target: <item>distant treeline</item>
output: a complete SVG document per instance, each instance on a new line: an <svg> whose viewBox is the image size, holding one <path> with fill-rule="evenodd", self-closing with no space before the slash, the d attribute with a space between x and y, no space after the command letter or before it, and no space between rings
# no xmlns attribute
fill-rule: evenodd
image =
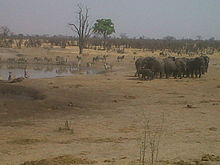
<svg viewBox="0 0 220 165"><path fill-rule="evenodd" d="M108 50L115 50L119 53L123 53L125 48L135 48L144 50L155 51L159 50L160 51L168 51L174 52L179 54L184 53L188 54L193 53L206 53L211 54L215 51L220 51L220 41L213 38L208 40L202 40L184 39L178 40L173 37L165 37L162 39L156 39L134 38L122 38L112 37L105 40L104 42L102 38L98 37L90 37L86 44L84 48L91 49L103 50L104 48ZM19 49L23 45L27 47L40 47L44 43L48 43L51 47L55 46L59 46L63 48L67 46L76 46L78 45L76 37L65 36L59 35L50 36L46 35L34 35L30 36L21 34L15 35L11 35L5 36L1 35L0 42L0 47L11 47L14 43ZM104 44L105 43L105 47Z"/></svg>

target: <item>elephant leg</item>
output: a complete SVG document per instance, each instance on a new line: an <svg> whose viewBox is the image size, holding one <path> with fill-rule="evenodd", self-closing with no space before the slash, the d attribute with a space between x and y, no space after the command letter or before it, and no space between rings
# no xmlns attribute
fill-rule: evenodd
<svg viewBox="0 0 220 165"><path fill-rule="evenodd" d="M196 79L198 76L198 71L196 69L195 74Z"/></svg>
<svg viewBox="0 0 220 165"><path fill-rule="evenodd" d="M180 78L182 79L184 77L184 73L181 73L180 71Z"/></svg>
<svg viewBox="0 0 220 165"><path fill-rule="evenodd" d="M195 77L194 76L194 73L192 71L191 73L191 78Z"/></svg>
<svg viewBox="0 0 220 165"><path fill-rule="evenodd" d="M160 72L160 78L162 78L163 74L162 76L162 72ZM156 75L152 76L155 77L155 76Z"/></svg>
<svg viewBox="0 0 220 165"><path fill-rule="evenodd" d="M181 80L182 78L182 73L180 72L179 71L178 76Z"/></svg>
<svg viewBox="0 0 220 165"><path fill-rule="evenodd" d="M183 73L183 78L186 77L187 77L187 72L185 70Z"/></svg>
<svg viewBox="0 0 220 165"><path fill-rule="evenodd" d="M202 72L200 70L199 72L199 78L201 78L201 76Z"/></svg>
<svg viewBox="0 0 220 165"><path fill-rule="evenodd" d="M173 74L175 79L176 79L178 75L175 71L174 74Z"/></svg>

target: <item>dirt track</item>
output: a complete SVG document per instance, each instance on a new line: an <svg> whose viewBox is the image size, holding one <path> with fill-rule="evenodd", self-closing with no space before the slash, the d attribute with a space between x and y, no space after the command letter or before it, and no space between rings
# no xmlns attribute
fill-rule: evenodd
<svg viewBox="0 0 220 165"><path fill-rule="evenodd" d="M86 76L82 75L58 78L30 80L26 80L20 83L12 84L0 83L0 165L11 164L17 165L26 161L47 159L50 163L54 161L65 163L71 160L77 164L128 164L137 160L139 153L138 139L142 131L143 112L150 121L152 128L160 123L162 114L165 114L164 133L161 140L159 160L166 160L173 161L199 159L205 154L211 154L220 155L220 56L217 54L211 57L209 72L200 79L193 79L189 78L179 79L156 79L152 81L141 81L134 77L134 68L131 55L123 62L113 62L113 71L105 74L93 75ZM70 130L64 130L65 120L69 121ZM115 57L114 55L110 61L114 61ZM9 91L7 94L3 91Z"/></svg>

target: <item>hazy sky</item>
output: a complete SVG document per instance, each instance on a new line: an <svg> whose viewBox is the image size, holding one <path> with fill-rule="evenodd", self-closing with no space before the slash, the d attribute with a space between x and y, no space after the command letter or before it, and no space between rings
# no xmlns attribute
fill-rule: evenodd
<svg viewBox="0 0 220 165"><path fill-rule="evenodd" d="M0 0L0 26L5 25L9 27L14 33L35 34L57 34L70 35L73 34L67 24L76 21L76 15L74 15L77 9L76 4L81 3L88 6L90 15L91 22L94 23L96 19L103 18L111 18L115 26L117 36L121 33L126 33L130 36L141 36L143 35L150 38L161 38L165 36L170 35L180 38L195 38L198 34L205 38L215 37L216 39L220 39L220 0Z"/></svg>

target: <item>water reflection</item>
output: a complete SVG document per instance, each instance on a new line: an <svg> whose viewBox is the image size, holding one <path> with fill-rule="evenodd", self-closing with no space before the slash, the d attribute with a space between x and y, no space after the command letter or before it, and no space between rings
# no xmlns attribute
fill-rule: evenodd
<svg viewBox="0 0 220 165"><path fill-rule="evenodd" d="M67 76L77 74L95 74L98 72L94 70L95 69L85 67L83 68L78 69L78 68L72 66L56 65L50 65L30 64L5 64L0 63L0 79L7 80L9 75L9 73L10 71L14 78L15 77L24 77L26 73L27 74L33 79L40 78L48 78L60 76Z"/></svg>

